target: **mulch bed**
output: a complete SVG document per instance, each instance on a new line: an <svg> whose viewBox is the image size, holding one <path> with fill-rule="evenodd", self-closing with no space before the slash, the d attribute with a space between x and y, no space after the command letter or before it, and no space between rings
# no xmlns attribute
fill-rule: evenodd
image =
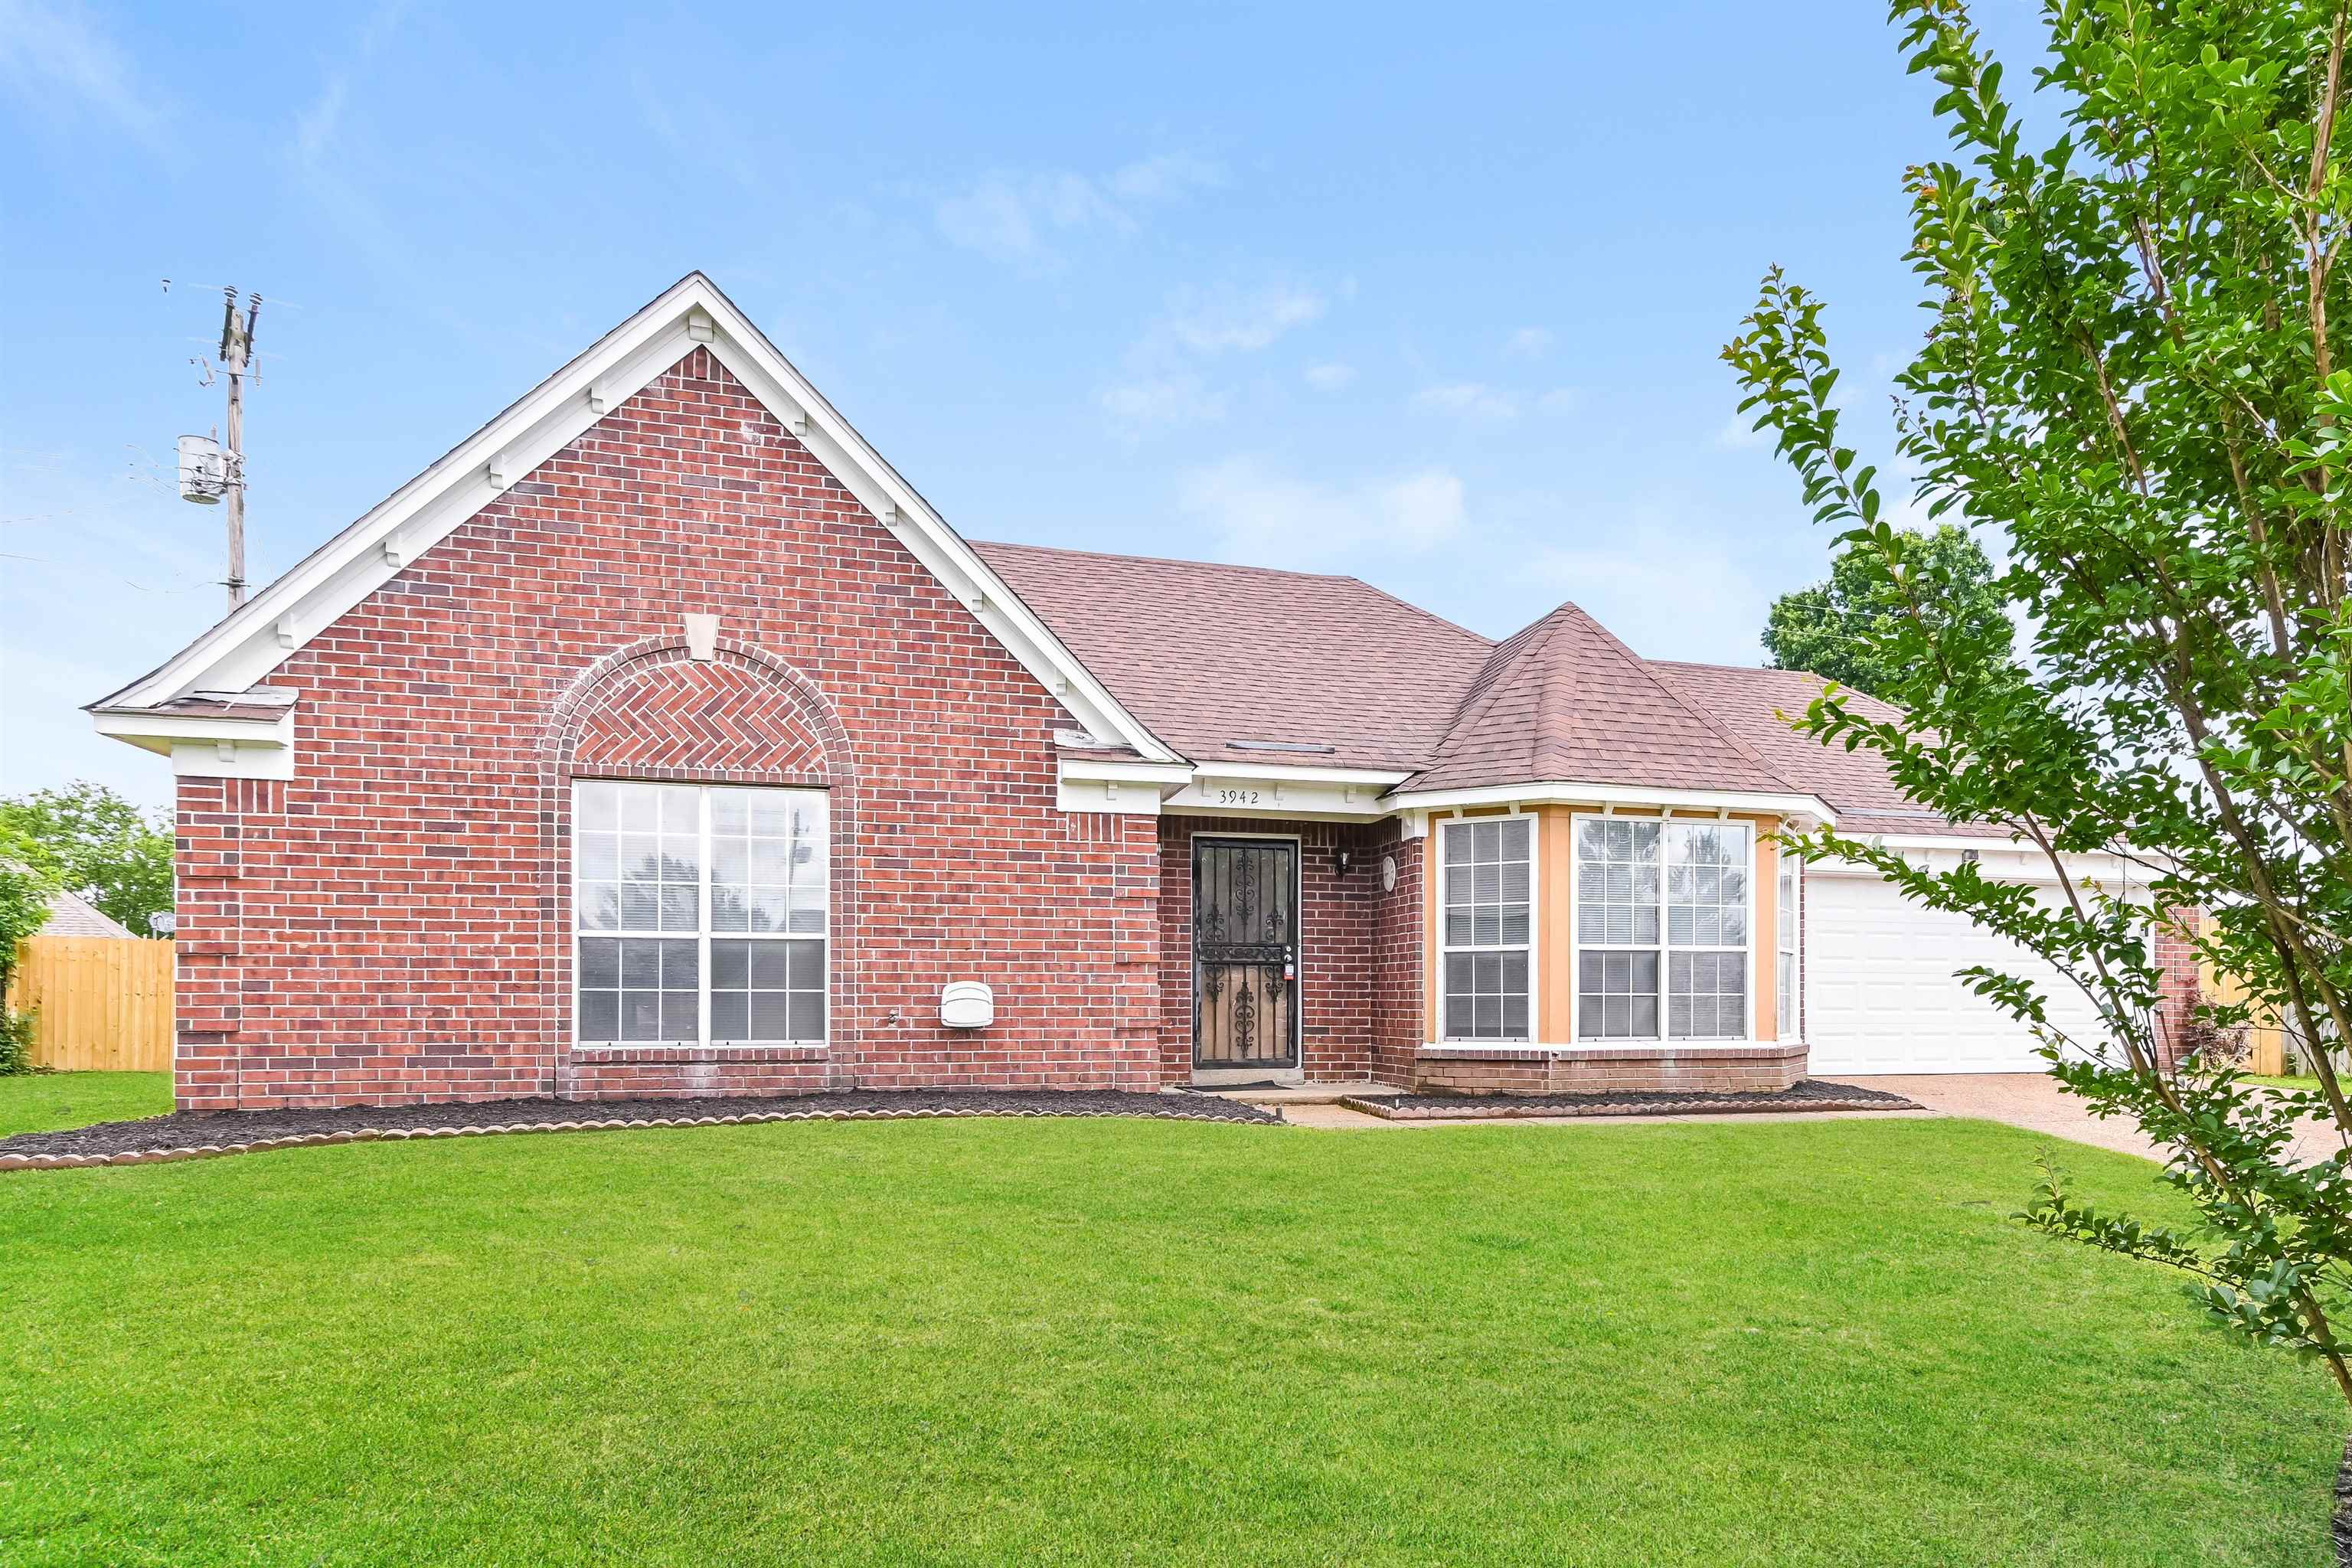
<svg viewBox="0 0 2352 1568"><path fill-rule="evenodd" d="M426 1137L799 1121L931 1119L966 1117L1148 1117L1279 1125L1279 1115L1255 1106L1199 1095L1099 1090L1032 1091L890 1090L836 1092L796 1096L575 1101L524 1098L471 1103L173 1114L0 1138L0 1170L152 1163L283 1147Z"/></svg>
<svg viewBox="0 0 2352 1568"><path fill-rule="evenodd" d="M1852 1110L1908 1110L1923 1109L1915 1102L1886 1091L1808 1079L1783 1091L1699 1092L1622 1091L1539 1095L1412 1095L1381 1099L1349 1097L1339 1102L1349 1109L1391 1120L1463 1120L1523 1117L1590 1117Z"/></svg>

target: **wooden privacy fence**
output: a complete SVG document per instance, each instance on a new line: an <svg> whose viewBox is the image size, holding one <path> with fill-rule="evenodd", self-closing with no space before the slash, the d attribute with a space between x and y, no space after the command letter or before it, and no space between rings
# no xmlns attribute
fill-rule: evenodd
<svg viewBox="0 0 2352 1568"><path fill-rule="evenodd" d="M108 937L34 936L23 942L10 988L10 1003L16 1007L39 1009L33 1054L35 1064L62 1070L171 1070L174 1026L173 943L169 941Z"/></svg>

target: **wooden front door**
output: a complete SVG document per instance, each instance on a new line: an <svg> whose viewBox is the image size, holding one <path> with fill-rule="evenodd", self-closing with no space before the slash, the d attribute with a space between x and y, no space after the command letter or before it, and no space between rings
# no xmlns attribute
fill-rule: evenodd
<svg viewBox="0 0 2352 1568"><path fill-rule="evenodd" d="M1194 1065L1196 1069L1294 1068L1298 1066L1298 845L1289 840L1195 837L1193 845Z"/></svg>

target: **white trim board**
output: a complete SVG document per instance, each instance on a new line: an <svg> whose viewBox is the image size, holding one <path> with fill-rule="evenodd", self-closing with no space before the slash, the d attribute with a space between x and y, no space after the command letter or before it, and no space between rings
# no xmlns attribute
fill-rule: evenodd
<svg viewBox="0 0 2352 1568"><path fill-rule="evenodd" d="M199 689L238 691L253 686L414 560L698 346L709 349L1090 732L1115 737L1150 762L1177 762L1177 754L1132 715L708 278L691 272L154 671L91 706L117 710L151 707Z"/></svg>
<svg viewBox="0 0 2352 1568"><path fill-rule="evenodd" d="M1546 781L1441 791L1400 791L1382 797L1388 812L1425 811L1494 805L1631 805L1652 808L1691 808L1745 811L1788 816L1809 816L1834 826L1837 814L1828 803L1812 795L1679 789Z"/></svg>
<svg viewBox="0 0 2352 1568"><path fill-rule="evenodd" d="M1062 810L1144 815L1193 815L1370 822L1394 814L1382 793L1408 775L1397 771L1274 763L1161 763L1066 755L1058 763L1058 798Z"/></svg>

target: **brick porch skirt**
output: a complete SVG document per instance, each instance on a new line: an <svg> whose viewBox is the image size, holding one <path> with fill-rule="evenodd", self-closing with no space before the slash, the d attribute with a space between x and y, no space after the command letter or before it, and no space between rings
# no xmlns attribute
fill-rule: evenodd
<svg viewBox="0 0 2352 1568"><path fill-rule="evenodd" d="M1630 1090L1656 1091L1696 1090L1715 1091L1783 1090L1805 1077L1809 1051L1802 1044L1682 1046L1663 1042L1626 1047L1509 1047L1459 1044L1421 1047L1414 1055L1412 1089L1427 1092L1549 1094Z"/></svg>

